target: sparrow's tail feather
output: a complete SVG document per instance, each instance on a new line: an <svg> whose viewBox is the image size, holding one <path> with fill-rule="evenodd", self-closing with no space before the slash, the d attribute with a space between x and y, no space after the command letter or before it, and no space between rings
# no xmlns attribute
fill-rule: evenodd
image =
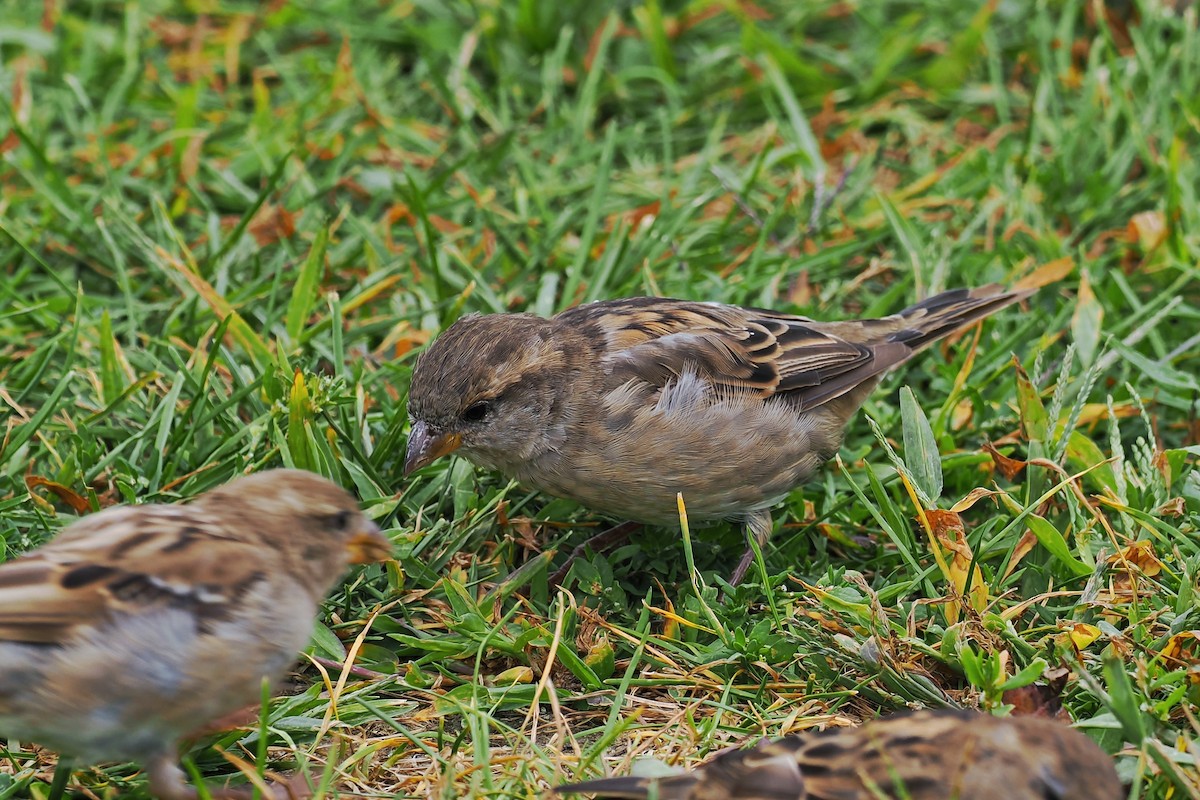
<svg viewBox="0 0 1200 800"><path fill-rule="evenodd" d="M912 357L916 352L938 340L1032 294L1033 290L1007 291L997 283L971 289L959 289L940 293L889 317L855 322L822 324L822 329L844 338L850 338L870 349L870 359L856 367L819 384L793 393L801 408L810 409L844 397L850 397L845 412L848 416L874 387L882 374Z"/></svg>
<svg viewBox="0 0 1200 800"><path fill-rule="evenodd" d="M680 775L667 778L653 779L631 776L607 778L559 786L554 789L557 794L591 794L599 798L607 798L641 800L650 797L652 787L657 781L657 791L655 795L660 800L687 800L696 781L692 775Z"/></svg>
<svg viewBox="0 0 1200 800"><path fill-rule="evenodd" d="M901 343L916 351L942 338L1032 294L1034 290L1007 291L997 283L976 288L952 290L933 296L902 311L896 316L908 323L905 328L890 333L884 341Z"/></svg>
<svg viewBox="0 0 1200 800"><path fill-rule="evenodd" d="M799 754L808 740L804 737L792 736L773 742L762 740L755 747L743 750L726 750L692 772L655 778L635 777L608 778L558 787L558 793L590 793L599 798L628 798L636 800L652 797L658 800L702 800L716 798L727 800L803 800L811 795L805 790L805 778L799 766ZM810 768L819 776L822 771L821 764L817 763ZM851 797L844 794L831 794L820 797Z"/></svg>

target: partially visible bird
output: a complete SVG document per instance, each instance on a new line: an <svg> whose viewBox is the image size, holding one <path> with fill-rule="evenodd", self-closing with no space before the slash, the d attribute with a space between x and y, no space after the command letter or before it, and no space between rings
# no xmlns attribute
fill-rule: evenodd
<svg viewBox="0 0 1200 800"><path fill-rule="evenodd" d="M751 749L725 752L690 773L660 778L617 777L559 786L557 793L587 793L610 798L649 798L654 790L659 800L994 800L1116 800L1125 796L1111 758L1085 735L1061 723L1046 718L1026 717L999 718L972 711L943 710L898 714L874 720L856 728L836 728L762 743Z"/></svg>
<svg viewBox="0 0 1200 800"><path fill-rule="evenodd" d="M408 403L411 426L404 469L406 475L453 451L533 488L624 519L660 525L678 524L677 493L682 492L691 520L740 520L762 546L772 531L770 509L815 473L840 447L844 426L886 372L924 347L1031 294L993 285L940 293L887 318L826 322L766 310L655 297L632 298L584 304L547 319L527 314L465 315L425 349L414 367ZM739 583L754 555L749 547L730 579Z"/></svg>
<svg viewBox="0 0 1200 800"><path fill-rule="evenodd" d="M77 520L45 545L0 566L0 734L42 744L72 758L88 762L137 760L147 768L150 792L162 800L191 800L197 796L177 764L177 742L211 721L260 700L262 679L277 681L309 641L320 602L349 565L389 558L391 545L347 491L314 473L279 469L237 479L184 505L117 506ZM214 796L242 796L234 789Z"/></svg>

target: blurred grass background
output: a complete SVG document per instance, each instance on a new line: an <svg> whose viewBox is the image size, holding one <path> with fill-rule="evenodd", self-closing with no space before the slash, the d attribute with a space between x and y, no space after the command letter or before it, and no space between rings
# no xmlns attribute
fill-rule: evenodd
<svg viewBox="0 0 1200 800"><path fill-rule="evenodd" d="M916 705L1063 711L1115 756L1132 797L1198 797L1195 708L1200 696L1198 404L1200 55L1194 9L1183 3L1016 2L536 2L45 2L0 8L0 543L9 557L46 540L78 514L119 502L174 502L252 470L285 464L316 470L354 488L397 544L397 565L364 569L330 599L309 660L266 717L272 769L305 769L328 797L534 797L554 782L626 769L639 754L689 765L726 746ZM1029 301L891 375L852 424L839 459L787 503L760 572L720 600L716 586L742 545L736 528L648 531L614 552L580 560L560 594L546 589L545 567L608 520L449 460L403 481L407 382L416 351L464 311L529 310L548 315L581 301L646 293L759 305L823 318L887 314L940 289L995 281L1046 286ZM54 756L24 746L0 761L0 798L44 795ZM72 786L93 796L145 796L136 767L105 765L76 772ZM211 777L235 771L211 745L254 756L258 728L200 739L191 757Z"/></svg>

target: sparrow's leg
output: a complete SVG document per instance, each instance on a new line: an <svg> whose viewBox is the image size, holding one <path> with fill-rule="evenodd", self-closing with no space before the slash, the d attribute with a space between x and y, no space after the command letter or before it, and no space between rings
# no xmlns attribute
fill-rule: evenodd
<svg viewBox="0 0 1200 800"><path fill-rule="evenodd" d="M573 562L580 557L589 549L595 552L605 552L628 539L631 535L642 527L641 523L629 521L612 527L593 536L574 548L565 563L547 578L549 588L552 590L558 587L565 578Z"/></svg>
<svg viewBox="0 0 1200 800"><path fill-rule="evenodd" d="M196 800L198 794L194 788L188 784L183 770L178 766L176 754L173 750L162 754L146 763L146 771L148 776L150 793L159 800Z"/></svg>
<svg viewBox="0 0 1200 800"><path fill-rule="evenodd" d="M762 551L772 532L773 524L769 511L756 511L747 516L744 523L747 537L747 548L731 576L729 582L733 586L740 584L754 559L754 548L750 543L750 537L752 536Z"/></svg>

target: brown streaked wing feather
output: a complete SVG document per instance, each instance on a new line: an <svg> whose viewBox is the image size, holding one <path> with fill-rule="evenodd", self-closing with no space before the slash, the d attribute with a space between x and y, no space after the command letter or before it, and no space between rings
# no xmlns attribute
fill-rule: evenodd
<svg viewBox="0 0 1200 800"><path fill-rule="evenodd" d="M805 777L797 766L796 751L801 741L793 737L773 742L764 742L751 749L724 753L711 761L701 770L698 784L689 796L690 800L808 800Z"/></svg>
<svg viewBox="0 0 1200 800"><path fill-rule="evenodd" d="M170 605L195 609L202 624L225 616L239 596L263 576L263 550L229 535L219 525L183 507L142 506L114 509L89 516L64 529L58 538L31 553L0 566L0 640L46 643L62 641L78 630L104 622L115 611Z"/></svg>
<svg viewBox="0 0 1200 800"><path fill-rule="evenodd" d="M840 341L855 342L869 353L869 357L828 374L818 383L809 387L799 386L790 396L804 408L813 408L837 399L900 364L928 345L1031 295L1034 290L1006 291L1000 285L992 284L978 288L952 290L935 295L892 316L878 319L812 323L819 331ZM797 353L802 360L806 357L805 348L799 347Z"/></svg>
<svg viewBox="0 0 1200 800"><path fill-rule="evenodd" d="M5 563L0 570L0 640L28 642L52 642L64 637L73 627L90 614L88 603L90 598L97 607L94 596L83 593L63 591L60 584L62 572L59 566L35 555Z"/></svg>
<svg viewBox="0 0 1200 800"><path fill-rule="evenodd" d="M797 763L805 778L810 800L853 800L879 796L937 800L948 797L970 797L1015 800L1117 800L1122 791L1110 758L1081 734L1054 720L1027 718L1000 718L964 710L939 710L894 715L869 722L858 728L827 731L808 738L797 752Z"/></svg>
<svg viewBox="0 0 1200 800"><path fill-rule="evenodd" d="M736 324L730 317L743 310L736 307L712 303L704 303L657 297L634 297L584 304L567 310L554 317L554 323L586 331L593 341L603 341L605 350L619 352L673 334L728 329ZM763 312L770 315L775 312Z"/></svg>
<svg viewBox="0 0 1200 800"><path fill-rule="evenodd" d="M835 728L764 743L752 749L723 753L688 775L658 780L660 796L669 800L871 800L882 797L939 800L955 797L995 800L1115 800L1124 795L1110 757L1081 734L1055 721L1032 718L995 718L975 711L946 710L894 714L854 728ZM559 790L592 792L600 796L646 798L651 780L619 777L566 787Z"/></svg>
<svg viewBox="0 0 1200 800"><path fill-rule="evenodd" d="M901 714L867 723L860 727L829 729L804 738L796 753L798 768L806 776L810 800L854 800L875 795L870 792L878 792L887 797L933 798L948 785L946 771L953 767L949 762L961 743L952 733L962 733L963 720L953 711L931 713Z"/></svg>
<svg viewBox="0 0 1200 800"><path fill-rule="evenodd" d="M697 782L693 775L681 775L667 778L654 779L630 776L606 778L558 786L554 791L559 794L590 794L598 797L622 800L640 800L649 797L652 785L657 787L657 796L662 800L690 800L689 789Z"/></svg>
<svg viewBox="0 0 1200 800"><path fill-rule="evenodd" d="M824 385L861 367L871 364L875 356L872 349L862 344L847 341L809 326L793 323L781 323L776 321L777 331L775 335L781 351L776 357L780 379L777 392L793 392Z"/></svg>
<svg viewBox="0 0 1200 800"><path fill-rule="evenodd" d="M651 297L626 299L588 304L559 314L556 322L581 328L590 339L604 341L614 386L635 378L660 387L689 368L710 379L715 385L737 392L750 392L763 396L819 385L872 359L870 349L815 329L810 319L765 310Z"/></svg>
<svg viewBox="0 0 1200 800"><path fill-rule="evenodd" d="M724 752L692 773L655 779L632 777L609 778L557 787L558 793L586 793L605 798L631 798L635 800L650 796L651 787L656 788L656 796L664 800L807 800L804 779L798 767L795 752L801 745L801 741L794 737L773 742L764 742L753 749Z"/></svg>
<svg viewBox="0 0 1200 800"><path fill-rule="evenodd" d="M885 319L826 322L760 309L650 297L630 298L586 304L559 314L554 322L580 330L591 341L603 342L611 388L635 379L660 387L690 368L720 388L762 396L783 395L803 409L815 408L843 396L911 357L915 352L939 339L1031 294L1027 291L1008 292L996 285L940 293Z"/></svg>

